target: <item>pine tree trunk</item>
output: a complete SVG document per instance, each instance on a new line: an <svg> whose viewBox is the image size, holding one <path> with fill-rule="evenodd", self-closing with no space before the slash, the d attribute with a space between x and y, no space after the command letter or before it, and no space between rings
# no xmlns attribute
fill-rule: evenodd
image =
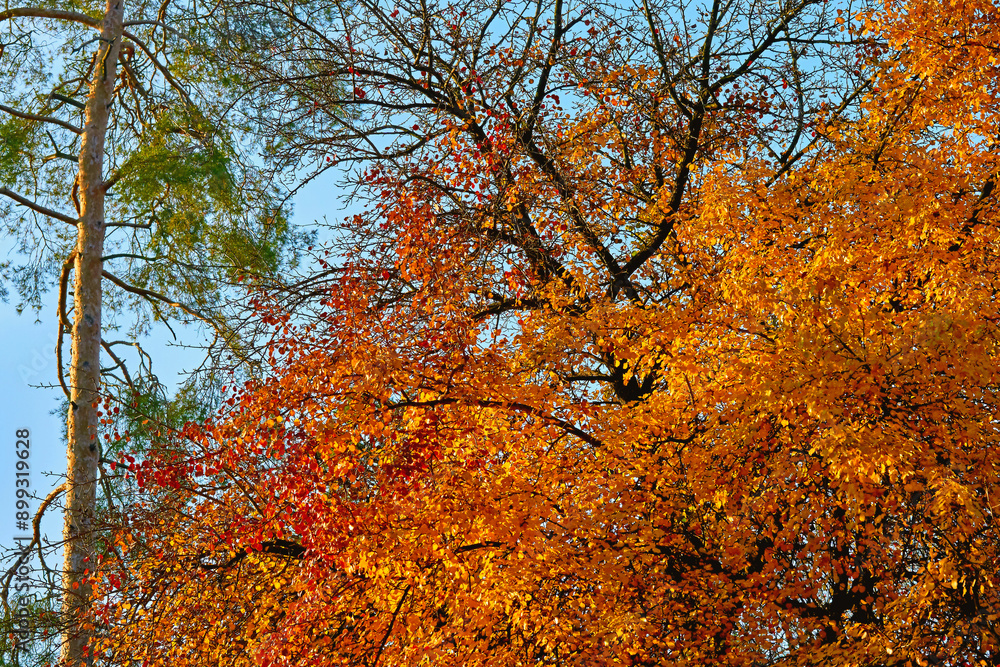
<svg viewBox="0 0 1000 667"><path fill-rule="evenodd" d="M93 554L99 449L97 407L99 403L102 293L102 259L106 224L104 215L105 193L103 174L105 143L123 27L123 0L108 0L87 101L77 180L80 208L75 264L74 315L70 377L71 403L68 418L67 489L64 531L65 545L63 609L66 628L60 661L65 667L94 664L88 648L93 632L90 614L92 591L87 572L94 565L88 561Z"/></svg>

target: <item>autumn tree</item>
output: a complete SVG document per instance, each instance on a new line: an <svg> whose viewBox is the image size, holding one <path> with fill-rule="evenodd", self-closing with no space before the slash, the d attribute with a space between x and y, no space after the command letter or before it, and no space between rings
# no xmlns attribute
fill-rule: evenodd
<svg viewBox="0 0 1000 667"><path fill-rule="evenodd" d="M213 349L246 360L246 350L223 305L226 288L246 276L271 274L281 268L294 241L280 199L251 160L255 138L230 111L244 91L235 77L225 77L211 57L211 36L197 29L197 6L184 3L127 3L111 0L107 4L71 2L5 8L0 14L4 32L0 42L0 136L0 210L5 236L24 258L19 265L5 263L3 279L12 283L22 307L39 308L44 290L57 289L57 373L50 381L64 390L68 405L68 471L64 490L66 554L62 572L64 638L62 664L93 663L86 651L90 638L77 621L89 614L99 479L109 483L103 462L100 404L113 398L115 414L163 396L148 354L140 346L141 336L155 323L201 323L214 337ZM4 603L11 575L20 559L3 580Z"/></svg>
<svg viewBox="0 0 1000 667"><path fill-rule="evenodd" d="M101 569L103 656L110 663L265 665L393 664L992 665L1000 648L997 421L998 344L996 186L998 8L986 2L947 7L931 2L836 7L824 2L602 5L374 3L363 0L342 8L340 32L319 33L306 16L261 5L232 3L244 20L299 25L312 46L276 39L267 58L250 62L261 85L279 85L292 112L273 128L291 158L346 164L366 212L347 218L325 271L318 316L293 316L270 294L259 297L259 317L274 326L270 378L234 386L227 409L164 440L158 454L126 468L146 495L125 517ZM335 108L324 99L325 83L349 87L352 97ZM309 119L325 115L340 124L336 133L311 133Z"/></svg>

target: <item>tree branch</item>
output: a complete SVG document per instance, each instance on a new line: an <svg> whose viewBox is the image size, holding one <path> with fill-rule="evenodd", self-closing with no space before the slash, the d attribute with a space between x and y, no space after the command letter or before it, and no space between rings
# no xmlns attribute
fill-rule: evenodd
<svg viewBox="0 0 1000 667"><path fill-rule="evenodd" d="M605 443L567 421L532 406L517 402L508 402L485 399L480 400L470 400L469 404L481 407L503 409L510 409L537 417L554 424L581 440L597 448L605 448ZM445 398L441 398L424 401L405 401L393 402L387 406L392 408L407 407L431 407L439 405L449 405L462 403L459 399Z"/></svg>
<svg viewBox="0 0 1000 667"><path fill-rule="evenodd" d="M66 20L79 23L99 30L101 26L101 21L81 13L65 10L36 7L24 7L0 11L0 21L8 20L20 17Z"/></svg>
<svg viewBox="0 0 1000 667"><path fill-rule="evenodd" d="M187 35L171 27L162 21L146 20L135 20L131 21L127 21L122 25L126 28L141 25L150 25L158 27L171 34L190 43L194 43Z"/></svg>
<svg viewBox="0 0 1000 667"><path fill-rule="evenodd" d="M305 547L296 542L284 539L278 538L262 542L258 551L262 553L280 556L292 560L297 560L303 557L306 551ZM207 570L227 569L240 562L250 553L246 550L242 549L225 562L217 564L208 564L198 561L199 568Z"/></svg>
<svg viewBox="0 0 1000 667"><path fill-rule="evenodd" d="M66 298L68 294L68 282L69 274L73 267L78 252L74 249L64 262L60 276L58 299L59 334L56 343L56 349L57 371L59 382L68 400L72 403L71 393L65 381L62 357L62 347L63 337L66 332L72 330L65 308Z"/></svg>
<svg viewBox="0 0 1000 667"><path fill-rule="evenodd" d="M102 340L101 344L103 348L116 364L115 368L121 368L122 372L129 387L134 393L138 393L136 388L125 364L114 352L109 344ZM112 367L108 372L115 370Z"/></svg>
<svg viewBox="0 0 1000 667"><path fill-rule="evenodd" d="M214 328L218 326L214 320L195 309L181 302L154 291L130 285L112 274L105 270L102 275L120 288L128 292L145 298L148 300L158 301L177 308L197 319L209 324Z"/></svg>
<svg viewBox="0 0 1000 667"><path fill-rule="evenodd" d="M77 108L81 110L85 110L86 106L82 103L68 96L53 92L48 96L52 99L55 99L68 104Z"/></svg>
<svg viewBox="0 0 1000 667"><path fill-rule="evenodd" d="M372 667L377 667L378 662L383 652L405 600L409 592L411 587L407 585L398 603L390 621L390 623L381 642L378 650L372 662Z"/></svg>
<svg viewBox="0 0 1000 667"><path fill-rule="evenodd" d="M141 40L127 30L123 30L123 35L135 43L143 52L153 65L164 77L167 81L181 96L191 108L197 108L182 85L173 77L168 68L163 65L155 56L151 49Z"/></svg>
<svg viewBox="0 0 1000 667"><path fill-rule="evenodd" d="M40 522L44 513L57 496L67 488L64 482L52 490L40 505L33 519L33 537L27 548L22 550L21 554L12 567L5 573L2 586L0 590L0 599L7 614L11 612L8 602L9 589L10 583L20 566L26 562L32 548L37 546L40 559L43 569L48 570L43 558L40 534Z"/></svg>
<svg viewBox="0 0 1000 667"><path fill-rule="evenodd" d="M43 206L20 195L5 187L0 187L0 195L4 195L22 205L46 216L62 221L75 227L78 221L66 215Z"/></svg>
<svg viewBox="0 0 1000 667"><path fill-rule="evenodd" d="M211 326L222 339L227 342L229 348L243 363L251 363L246 355L239 353L231 343L235 336L234 332L226 330L224 326L209 316L188 305L155 291L130 285L112 274L105 270L102 275L124 291L140 296L150 301L158 301L174 307ZM168 323L163 322L169 327Z"/></svg>
<svg viewBox="0 0 1000 667"><path fill-rule="evenodd" d="M2 104L0 104L0 110L13 116L25 119L54 124L77 134L82 134L83 130L65 121L55 118L20 111Z"/></svg>

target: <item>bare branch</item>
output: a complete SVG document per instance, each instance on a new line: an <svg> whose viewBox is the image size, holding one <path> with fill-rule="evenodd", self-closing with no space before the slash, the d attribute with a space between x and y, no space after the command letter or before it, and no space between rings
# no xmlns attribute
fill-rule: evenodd
<svg viewBox="0 0 1000 667"><path fill-rule="evenodd" d="M123 24L125 28L141 25L150 25L158 27L171 34L190 43L194 42L185 34L171 27L162 21L146 20L134 20L132 21L128 21Z"/></svg>
<svg viewBox="0 0 1000 667"><path fill-rule="evenodd" d="M114 352L111 345L102 340L101 344L103 348L116 364L115 368L120 368L130 389L135 393L138 393L137 389L133 381L123 360L120 359Z"/></svg>
<svg viewBox="0 0 1000 667"><path fill-rule="evenodd" d="M21 8L16 8L0 11L0 21L8 20L20 17L53 19L70 21L82 24L99 30L101 26L101 21L97 19L81 13L65 10L37 7L25 7Z"/></svg>
<svg viewBox="0 0 1000 667"><path fill-rule="evenodd" d="M120 179L122 175L120 170L115 170L107 180L103 184L103 188L105 192L111 189ZM125 226L125 223L116 223L113 225L108 226ZM144 228L148 228L151 225L147 224Z"/></svg>
<svg viewBox="0 0 1000 667"><path fill-rule="evenodd" d="M78 252L74 249L64 262L60 276L58 299L59 333L56 344L57 370L59 382L68 400L72 401L71 393L65 381L63 368L62 353L62 343L64 334L72 329L65 308L66 299L68 294L68 282L69 274L73 267Z"/></svg>
<svg viewBox="0 0 1000 667"><path fill-rule="evenodd" d="M43 206L20 195L5 187L0 187L0 195L4 195L22 205L48 217L56 219L76 227L78 221L66 215Z"/></svg>
<svg viewBox="0 0 1000 667"><path fill-rule="evenodd" d="M32 521L33 531L33 537L28 547L24 549L12 567L5 573L2 586L0 590L0 599L6 612L11 613L8 601L10 583L19 568L26 562L32 548L37 547L42 569L49 570L45 564L43 556L40 535L40 522L45 512L58 495L67 489L65 482L52 490L40 505Z"/></svg>
<svg viewBox="0 0 1000 667"><path fill-rule="evenodd" d="M134 42L144 53L154 66L164 77L167 81L181 96L190 107L196 107L184 88L172 75L169 69L160 62L149 47L141 40L127 30L123 30L123 35Z"/></svg>
<svg viewBox="0 0 1000 667"><path fill-rule="evenodd" d="M83 111L86 108L84 104L68 96L57 93L53 93L48 96L52 99L55 99L71 105Z"/></svg>
<svg viewBox="0 0 1000 667"><path fill-rule="evenodd" d="M107 225L109 228L116 227L124 227L142 229L149 229L153 226L151 222L147 223L128 223L121 222L117 223L110 223ZM107 184L110 182L105 182L105 188L111 187ZM118 181L115 179L111 183L113 186L114 181Z"/></svg>
<svg viewBox="0 0 1000 667"><path fill-rule="evenodd" d="M13 116L25 119L54 124L77 134L82 134L83 130L65 121L56 118L19 111L6 105L0 104L0 110Z"/></svg>
<svg viewBox="0 0 1000 667"><path fill-rule="evenodd" d="M412 586L408 585L403 592L392 616L389 624L383 637L376 654L372 661L372 667L377 667L378 662L383 652L405 600Z"/></svg>
<svg viewBox="0 0 1000 667"><path fill-rule="evenodd" d="M158 301L177 308L190 315L216 328L218 325L212 318L181 302L154 291L130 285L112 274L105 270L102 275L120 288L130 293L135 294L151 301Z"/></svg>
<svg viewBox="0 0 1000 667"><path fill-rule="evenodd" d="M102 272L103 276L125 291L142 297L151 302L160 302L176 308L207 324L228 344L228 348L245 363L249 363L249 359L244 354L240 354L232 344L236 336L233 331L229 330L222 324L211 317L188 305L152 290L132 286L105 270ZM163 322L169 328L169 322Z"/></svg>

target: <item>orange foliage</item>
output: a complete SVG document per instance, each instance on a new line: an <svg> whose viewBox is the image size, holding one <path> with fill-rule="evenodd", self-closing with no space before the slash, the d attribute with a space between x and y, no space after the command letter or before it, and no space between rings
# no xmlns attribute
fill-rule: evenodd
<svg viewBox="0 0 1000 667"><path fill-rule="evenodd" d="M997 122L1000 117L1000 14L991 3L896 2L836 21L813 39L851 38L849 70L860 86L810 114L778 114L785 89L809 97L796 65L756 67L764 52L732 55L717 38L719 68L698 55L686 82L627 50L623 36L590 55L558 19L533 46L494 48L480 69L457 83L417 76L428 91L459 90L417 118L415 150L369 164L370 211L349 221L339 280L324 294L323 313L306 322L262 297L259 313L276 326L271 378L238 388L216 422L189 427L165 453L129 467L148 495L121 530L102 570L104 651L110 662L182 665L711 665L996 665L1000 649L998 325ZM390 75L362 58L369 42L356 38L358 84L368 105ZM767 75L776 95L751 89Z"/></svg>

